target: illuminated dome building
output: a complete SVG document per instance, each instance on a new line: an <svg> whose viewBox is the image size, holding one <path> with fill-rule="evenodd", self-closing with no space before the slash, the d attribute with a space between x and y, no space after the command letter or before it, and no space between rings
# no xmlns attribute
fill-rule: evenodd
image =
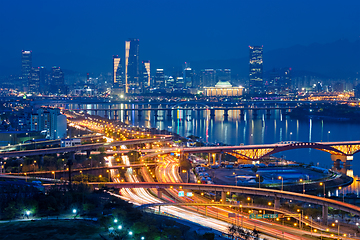
<svg viewBox="0 0 360 240"><path fill-rule="evenodd" d="M233 87L231 83L228 81L220 81L214 86L216 87L204 87L204 91L206 96L213 97L237 97L242 96L243 88L242 86L237 87Z"/></svg>

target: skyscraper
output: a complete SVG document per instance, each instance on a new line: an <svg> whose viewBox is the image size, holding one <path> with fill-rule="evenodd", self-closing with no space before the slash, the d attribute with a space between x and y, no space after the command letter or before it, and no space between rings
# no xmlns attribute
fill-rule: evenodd
<svg viewBox="0 0 360 240"><path fill-rule="evenodd" d="M29 92L38 93L40 90L40 68L38 67L34 68L31 68L30 72L29 83Z"/></svg>
<svg viewBox="0 0 360 240"><path fill-rule="evenodd" d="M139 91L139 85L140 87L139 80L139 39L130 39L127 41L125 41L125 92L128 93L134 93Z"/></svg>
<svg viewBox="0 0 360 240"><path fill-rule="evenodd" d="M22 62L20 82L21 82L21 87L24 88L28 86L30 78L30 71L32 67L32 51L28 51L22 50Z"/></svg>
<svg viewBox="0 0 360 240"><path fill-rule="evenodd" d="M113 58L113 87L115 88L119 88L123 89L124 85L123 80L123 73L122 69L121 58L118 57L118 55L114 55Z"/></svg>
<svg viewBox="0 0 360 240"><path fill-rule="evenodd" d="M186 88L190 88L194 87L193 84L193 72L192 68L188 67L187 66L184 70L184 74L185 86Z"/></svg>
<svg viewBox="0 0 360 240"><path fill-rule="evenodd" d="M54 93L62 94L66 94L67 92L67 88L65 85L64 75L62 70L58 67L54 66L52 69L52 71L50 77L50 91Z"/></svg>
<svg viewBox="0 0 360 240"><path fill-rule="evenodd" d="M200 71L200 85L203 87L214 87L216 83L216 71L213 69L205 69Z"/></svg>
<svg viewBox="0 0 360 240"><path fill-rule="evenodd" d="M252 91L257 92L261 91L261 90L263 86L263 46L249 46L250 51L249 62L249 84Z"/></svg>
<svg viewBox="0 0 360 240"><path fill-rule="evenodd" d="M164 88L165 86L165 79L164 70L162 69L156 69L155 82L155 87L158 88Z"/></svg>
<svg viewBox="0 0 360 240"><path fill-rule="evenodd" d="M150 88L151 84L150 69L150 60L146 60L148 61L142 61L142 67L143 71L142 69L143 74L142 87L143 85L142 89L144 90L146 88Z"/></svg>

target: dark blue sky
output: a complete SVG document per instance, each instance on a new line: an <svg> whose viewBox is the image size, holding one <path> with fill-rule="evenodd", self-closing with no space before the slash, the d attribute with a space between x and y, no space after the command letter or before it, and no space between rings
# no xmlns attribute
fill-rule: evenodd
<svg viewBox="0 0 360 240"><path fill-rule="evenodd" d="M44 65L48 67L55 65L81 72L100 72L111 71L111 59L114 54L124 55L124 42L128 37L140 39L140 60L150 59L154 68L166 67L179 64L184 61L193 61L214 59L218 60L242 57L248 55L248 45L264 45L264 51L287 47L297 44L307 45L315 42L322 43L329 43L343 38L353 41L358 39L360 34L360 0L336 1L310 1L236 0L230 1L194 0L190 1L162 0L105 0L101 1L53 0L42 1L34 0L12 0L0 2L0 71L20 70L20 51L24 49L33 51L33 66Z"/></svg>

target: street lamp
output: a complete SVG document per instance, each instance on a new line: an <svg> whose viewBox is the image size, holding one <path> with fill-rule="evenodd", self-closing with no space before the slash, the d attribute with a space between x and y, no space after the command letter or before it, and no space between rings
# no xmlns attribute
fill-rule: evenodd
<svg viewBox="0 0 360 240"><path fill-rule="evenodd" d="M281 191L283 191L283 177L279 176L278 179L281 180L282 180Z"/></svg>
<svg viewBox="0 0 360 240"><path fill-rule="evenodd" d="M132 236L133 234L133 232L131 231L129 231L129 235Z"/></svg>
<svg viewBox="0 0 360 240"><path fill-rule="evenodd" d="M325 184L326 183L320 182L320 186L323 186L323 191L324 199L326 197L325 190Z"/></svg>
<svg viewBox="0 0 360 240"><path fill-rule="evenodd" d="M303 183L303 194L305 194L305 183L303 179L298 180Z"/></svg>
<svg viewBox="0 0 360 240"><path fill-rule="evenodd" d="M261 188L260 185L260 175L259 174L255 174L257 175L255 176L259 178L259 188Z"/></svg>
<svg viewBox="0 0 360 240"><path fill-rule="evenodd" d="M52 173L54 176L54 182L55 180L55 171L52 171Z"/></svg>
<svg viewBox="0 0 360 240"><path fill-rule="evenodd" d="M27 218L29 218L29 216L31 213L28 209L26 212Z"/></svg>
<svg viewBox="0 0 360 240"><path fill-rule="evenodd" d="M299 222L299 226L302 230L302 226L303 214L303 210L297 209L297 213L298 211L300 216ZM300 213L301 210L301 215Z"/></svg>

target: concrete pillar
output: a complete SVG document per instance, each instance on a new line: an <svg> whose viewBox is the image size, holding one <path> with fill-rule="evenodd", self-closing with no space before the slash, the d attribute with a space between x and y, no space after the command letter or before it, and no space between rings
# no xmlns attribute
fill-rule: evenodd
<svg viewBox="0 0 360 240"><path fill-rule="evenodd" d="M224 120L228 120L228 115L229 117L228 113L228 109L224 109Z"/></svg>
<svg viewBox="0 0 360 240"><path fill-rule="evenodd" d="M158 110L156 109L157 110L153 110L154 114L154 118L156 122L158 119Z"/></svg>
<svg viewBox="0 0 360 240"><path fill-rule="evenodd" d="M88 150L86 152L86 157L89 159L91 152L92 151Z"/></svg>
<svg viewBox="0 0 360 240"><path fill-rule="evenodd" d="M344 163L348 162L346 161L351 161L353 160L353 156L352 155L348 156L342 155L338 155L332 154L331 156L331 160L335 162L338 160L339 160Z"/></svg>
<svg viewBox="0 0 360 240"><path fill-rule="evenodd" d="M95 115L98 115L97 110L94 110Z"/></svg>
<svg viewBox="0 0 360 240"><path fill-rule="evenodd" d="M172 109L168 109L167 112L168 119L169 118L173 117L172 116Z"/></svg>
<svg viewBox="0 0 360 240"><path fill-rule="evenodd" d="M327 226L328 222L328 206L324 205L322 207L322 224L326 226Z"/></svg>
<svg viewBox="0 0 360 240"><path fill-rule="evenodd" d="M142 110L138 110L138 118L141 118L142 116Z"/></svg>
<svg viewBox="0 0 360 240"><path fill-rule="evenodd" d="M221 164L222 158L222 153L217 154L219 155L219 159L218 157L219 161L219 166Z"/></svg>
<svg viewBox="0 0 360 240"><path fill-rule="evenodd" d="M162 194L163 190L161 189L157 189L157 196L158 198L162 198ZM160 211L160 205L159 207L159 213Z"/></svg>
<svg viewBox="0 0 360 240"><path fill-rule="evenodd" d="M114 119L117 120L118 118L118 110L115 110L114 113Z"/></svg>
<svg viewBox="0 0 360 240"><path fill-rule="evenodd" d="M266 111L266 115L269 116L271 115L271 112L270 111L272 110L268 109Z"/></svg>
<svg viewBox="0 0 360 240"><path fill-rule="evenodd" d="M208 153L208 163L210 166L211 162L211 153ZM214 163L213 162L213 164L214 164Z"/></svg>
<svg viewBox="0 0 360 240"><path fill-rule="evenodd" d="M280 199L277 197L275 197L274 203L274 207L275 209L279 209L280 207Z"/></svg>
<svg viewBox="0 0 360 240"><path fill-rule="evenodd" d="M207 206L205 206L205 216L207 216Z"/></svg>
<svg viewBox="0 0 360 240"><path fill-rule="evenodd" d="M109 111L105 110L104 118L108 118L108 112Z"/></svg>
<svg viewBox="0 0 360 240"><path fill-rule="evenodd" d="M213 118L215 117L215 110L214 109L210 109L210 117Z"/></svg>
<svg viewBox="0 0 360 240"><path fill-rule="evenodd" d="M228 193L224 192L221 192L221 197L222 201L221 201L224 205L226 202L226 194Z"/></svg>

